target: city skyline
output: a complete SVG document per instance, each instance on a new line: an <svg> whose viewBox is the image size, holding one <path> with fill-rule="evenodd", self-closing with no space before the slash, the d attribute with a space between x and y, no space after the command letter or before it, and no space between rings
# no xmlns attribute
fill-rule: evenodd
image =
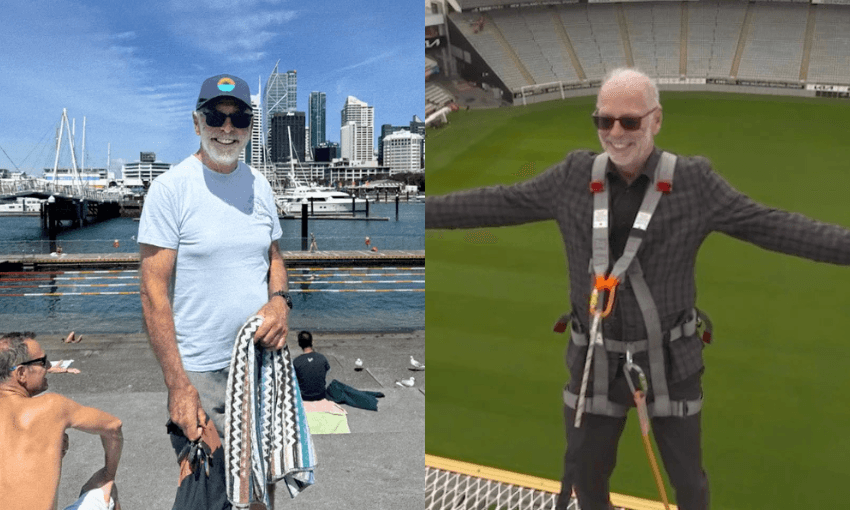
<svg viewBox="0 0 850 510"><path fill-rule="evenodd" d="M0 129L0 167L40 176L42 167L52 167L55 150L55 132L64 107L76 122L77 157L81 160L81 126L86 116L86 167L106 167L107 143L111 142L112 171L118 172L121 163L136 161L140 152L155 152L158 160L176 164L198 149L190 115L203 79L227 71L248 81L252 94L260 93L277 61L281 71L298 71L297 110L307 112L310 91L326 92L327 109L338 112L349 95L357 97L375 107L375 124L400 124L413 115L424 116L424 83L421 77L421 7L419 3L325 2L318 6L275 0L216 0L199 5L183 0L153 0L143 5L115 5L104 0L83 0L73 5L42 0L10 0L0 21L0 30L17 44L7 45L0 57L6 95L19 108L7 108ZM339 118L331 114L326 121L327 140L337 142L340 136ZM71 165L67 149L63 149L64 165Z"/></svg>

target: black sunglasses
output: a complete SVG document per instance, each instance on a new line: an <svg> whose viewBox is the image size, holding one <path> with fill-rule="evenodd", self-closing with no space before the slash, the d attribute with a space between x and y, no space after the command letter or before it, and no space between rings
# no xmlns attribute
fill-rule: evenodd
<svg viewBox="0 0 850 510"><path fill-rule="evenodd" d="M629 131L634 131L641 128L642 120L644 118L659 108L657 106L639 117L627 116L621 117L601 116L594 113L592 117L594 124L598 130L608 130L612 129L615 121L619 121L623 129Z"/></svg>
<svg viewBox="0 0 850 510"><path fill-rule="evenodd" d="M205 108L199 111L204 114L206 120L206 124L211 127L219 127L223 126L227 118L230 118L234 128L243 129L248 128L253 117L253 113L238 112L230 114L225 114L217 110Z"/></svg>
<svg viewBox="0 0 850 510"><path fill-rule="evenodd" d="M48 368L52 364L48 360L46 354L45 356L20 363L19 365L12 367L11 371L19 366L36 365L40 365L44 368Z"/></svg>

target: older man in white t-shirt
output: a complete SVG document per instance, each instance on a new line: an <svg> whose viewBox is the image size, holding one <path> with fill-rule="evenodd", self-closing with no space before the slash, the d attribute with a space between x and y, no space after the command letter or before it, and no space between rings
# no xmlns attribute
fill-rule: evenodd
<svg viewBox="0 0 850 510"><path fill-rule="evenodd" d="M285 345L291 301L285 267L277 242L282 233L272 190L265 177L237 159L249 140L253 118L248 85L237 77L228 74L211 77L203 83L193 117L195 130L201 141L199 151L153 181L146 197L138 235L141 259L141 297L144 319L151 345L162 369L167 388L170 420L191 442L200 438L208 414L221 437L224 431L224 403L227 372L236 333L249 316L256 314L265 318L254 339L265 348L280 349Z"/></svg>

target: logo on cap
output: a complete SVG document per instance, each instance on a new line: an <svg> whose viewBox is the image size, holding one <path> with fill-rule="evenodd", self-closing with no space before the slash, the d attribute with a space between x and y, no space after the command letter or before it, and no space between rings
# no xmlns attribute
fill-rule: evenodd
<svg viewBox="0 0 850 510"><path fill-rule="evenodd" d="M219 80L217 84L219 90L223 92L231 92L235 88L235 84L234 80L228 77L224 77Z"/></svg>

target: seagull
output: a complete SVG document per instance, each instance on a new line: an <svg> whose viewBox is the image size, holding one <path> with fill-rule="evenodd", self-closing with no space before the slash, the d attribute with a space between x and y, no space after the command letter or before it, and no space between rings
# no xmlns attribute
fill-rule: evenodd
<svg viewBox="0 0 850 510"><path fill-rule="evenodd" d="M410 363L412 366L411 370L423 370L425 369L425 365L414 359L412 355L411 355L410 359Z"/></svg>
<svg viewBox="0 0 850 510"><path fill-rule="evenodd" d="M414 384L414 377L409 378L411 379L404 379L400 381L396 381L396 385L398 385L404 387L412 387Z"/></svg>
<svg viewBox="0 0 850 510"><path fill-rule="evenodd" d="M355 370L362 370L363 366L363 361L359 358L357 358L355 362Z"/></svg>

